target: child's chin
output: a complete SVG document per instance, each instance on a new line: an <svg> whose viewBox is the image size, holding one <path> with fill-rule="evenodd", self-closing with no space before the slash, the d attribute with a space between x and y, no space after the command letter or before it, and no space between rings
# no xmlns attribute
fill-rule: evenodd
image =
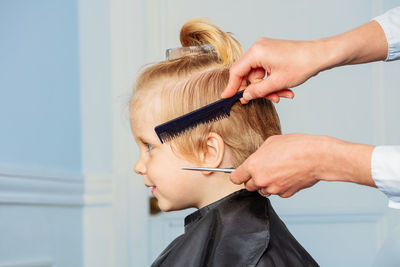
<svg viewBox="0 0 400 267"><path fill-rule="evenodd" d="M163 212L167 212L175 210L173 206L168 203L166 203L163 201L159 201L159 207Z"/></svg>
<svg viewBox="0 0 400 267"><path fill-rule="evenodd" d="M179 210L186 209L186 207L178 207L171 204L173 203L166 203L163 201L159 201L159 203L158 204L160 209L164 212L176 211Z"/></svg>

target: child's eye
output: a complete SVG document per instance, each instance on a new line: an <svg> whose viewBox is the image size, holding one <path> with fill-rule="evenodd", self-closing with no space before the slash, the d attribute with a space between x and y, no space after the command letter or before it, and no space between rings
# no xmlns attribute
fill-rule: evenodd
<svg viewBox="0 0 400 267"><path fill-rule="evenodd" d="M153 146L149 144L145 144L145 146L146 146L148 151L151 151L153 148Z"/></svg>

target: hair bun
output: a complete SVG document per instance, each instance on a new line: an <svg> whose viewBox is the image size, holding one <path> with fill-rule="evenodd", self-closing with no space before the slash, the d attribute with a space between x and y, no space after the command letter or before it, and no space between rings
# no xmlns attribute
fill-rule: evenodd
<svg viewBox="0 0 400 267"><path fill-rule="evenodd" d="M185 23L182 28L180 34L180 41L183 47L190 46L198 46L206 44L211 44L214 48L216 52L219 59L224 66L231 66L236 59L240 56L243 50L239 42L228 33L221 30L219 27L209 20L204 18L194 18Z"/></svg>

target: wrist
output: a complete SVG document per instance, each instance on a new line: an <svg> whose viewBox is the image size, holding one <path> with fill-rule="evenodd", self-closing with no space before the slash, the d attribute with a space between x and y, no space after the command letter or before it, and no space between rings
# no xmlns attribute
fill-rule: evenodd
<svg viewBox="0 0 400 267"><path fill-rule="evenodd" d="M358 64L382 60L386 59L388 46L385 34L379 23L374 20L359 27L344 33L334 36L317 40L318 48L320 55L323 59L321 63L320 70L321 71L344 65Z"/></svg>
<svg viewBox="0 0 400 267"><path fill-rule="evenodd" d="M330 137L325 137L325 145L321 146L323 152L321 158L323 162L320 174L319 173L320 180L331 181L339 181L350 182L365 185L376 187L371 175L371 159L374 146L354 143L344 141Z"/></svg>
<svg viewBox="0 0 400 267"><path fill-rule="evenodd" d="M318 39L320 40L306 41L306 45L309 53L307 54L310 61L308 65L313 68L311 71L313 76L317 74L322 71L332 68L335 63L334 62L335 57L331 47L331 45L328 39Z"/></svg>
<svg viewBox="0 0 400 267"><path fill-rule="evenodd" d="M319 65L319 71L324 71L336 67L348 64L350 60L351 54L346 48L346 44L342 44L347 40L341 40L340 36L335 36L316 40L317 51L319 51L319 55L316 55L321 59Z"/></svg>

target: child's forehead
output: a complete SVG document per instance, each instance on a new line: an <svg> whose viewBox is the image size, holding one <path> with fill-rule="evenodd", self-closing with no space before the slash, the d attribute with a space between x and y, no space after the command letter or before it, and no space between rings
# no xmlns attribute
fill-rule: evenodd
<svg viewBox="0 0 400 267"><path fill-rule="evenodd" d="M168 79L164 78L159 80L149 82L134 93L130 107L130 118L132 130L141 132L150 128L154 133L154 127L166 121L166 112L170 112L170 108L177 104L173 101L176 100L170 94L175 88L179 82L176 78L172 77ZM165 110L166 105L170 105L169 109Z"/></svg>
<svg viewBox="0 0 400 267"><path fill-rule="evenodd" d="M140 98L133 102L131 107L130 114L130 118L132 129L135 131L142 131L140 132L146 131L146 132L150 129L154 129L155 126L159 124L159 115L161 111L160 104L160 97L154 94L151 95L147 94L142 94Z"/></svg>
<svg viewBox="0 0 400 267"><path fill-rule="evenodd" d="M165 78L167 77L160 77L160 79L156 79L149 82L144 86L140 88L134 95L133 100L131 104L131 115L138 115L142 117L145 116L150 116L154 120L162 122L162 118L163 118L165 114L160 114L163 112L162 107L167 103L173 105L176 103L170 103L171 99L167 100L165 99L169 97L172 90L173 92L178 83L179 85L179 80L175 77Z"/></svg>
<svg viewBox="0 0 400 267"><path fill-rule="evenodd" d="M160 112L161 96L161 92L158 90L151 90L151 88L148 89L150 90L140 90L139 92L135 93L135 95L132 100L131 105L131 116L137 114L145 115L148 114L152 114Z"/></svg>

